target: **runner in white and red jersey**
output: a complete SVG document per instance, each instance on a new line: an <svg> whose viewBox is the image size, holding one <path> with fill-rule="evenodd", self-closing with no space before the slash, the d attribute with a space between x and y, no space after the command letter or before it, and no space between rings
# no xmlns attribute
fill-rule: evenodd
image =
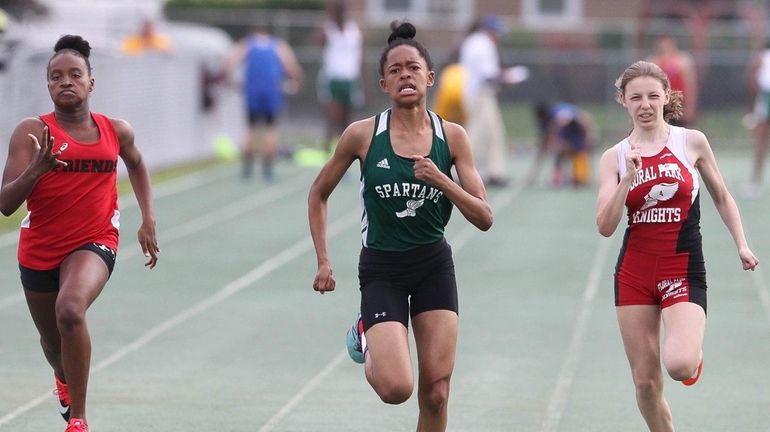
<svg viewBox="0 0 770 432"><path fill-rule="evenodd" d="M113 269L118 245L119 215L117 204L117 158L123 160L142 214L142 223L138 233L139 244L148 260L145 265L152 269L156 264L159 252L155 231L155 219L151 196L149 172L134 142L133 128L125 121L113 119L90 111L89 100L94 85L89 58L91 46L80 36L66 35L59 39L47 67L48 90L54 105L53 113L22 120L12 134L0 192L0 212L10 216L26 201L28 213L22 222L18 254L21 280L29 309L39 333L44 354L54 372L60 413L68 423L65 432L88 432L86 417L86 394L90 365L91 343L85 317L87 310L103 289Z"/></svg>
<svg viewBox="0 0 770 432"><path fill-rule="evenodd" d="M638 171L630 186L626 201L629 231L628 248L663 254L671 254L695 248L700 244L699 217L699 197L700 181L696 170L686 154L686 129L670 125L667 140L663 148L656 154L642 158L642 169ZM622 178L626 173L625 158L631 151L631 142L627 138L614 146L617 155L619 174Z"/></svg>
<svg viewBox="0 0 770 432"><path fill-rule="evenodd" d="M628 67L616 82L619 102L626 108L633 122L633 128L628 137L605 152L601 159L597 205L597 224L600 234L609 237L614 233L626 211L628 224L615 273L616 312L625 349L636 388L637 404L650 430L673 431L672 414L663 393L661 356L669 376L686 385L693 385L701 375L703 361L702 349L706 315L706 280L700 229L699 189L702 182L707 187L718 211L733 238L744 269L753 270L759 263L746 241L737 205L726 187L707 139L700 131L670 125L669 121L682 116L682 94L671 90L668 78L658 65L640 60ZM660 339L660 319L664 322L664 340L661 354Z"/></svg>

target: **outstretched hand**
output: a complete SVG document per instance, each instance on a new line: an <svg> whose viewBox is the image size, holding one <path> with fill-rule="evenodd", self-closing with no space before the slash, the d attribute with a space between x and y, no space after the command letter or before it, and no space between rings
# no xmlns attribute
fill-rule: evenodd
<svg viewBox="0 0 770 432"><path fill-rule="evenodd" d="M63 167L68 166L66 162L59 160L62 151L52 151L53 147L53 138L47 125L43 127L42 144L34 134L28 134L28 135L35 145L35 153L30 163L30 165L38 176L44 174L57 167Z"/></svg>

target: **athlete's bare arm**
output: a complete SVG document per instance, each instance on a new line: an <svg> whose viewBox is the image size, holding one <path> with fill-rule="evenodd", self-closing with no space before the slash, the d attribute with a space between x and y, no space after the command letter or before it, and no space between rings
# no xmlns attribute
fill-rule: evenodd
<svg viewBox="0 0 770 432"><path fill-rule="evenodd" d="M334 290L336 285L332 272L330 261L328 256L326 234L328 199L331 194L350 166L357 159L362 162L367 152L374 127L374 117L352 123L343 133L333 154L321 170L310 188L308 199L308 216L311 234L314 244L317 258L318 270L313 282L313 289L322 293Z"/></svg>
<svg viewBox="0 0 770 432"><path fill-rule="evenodd" d="M626 171L625 175L619 179L618 158L617 150L613 147L605 151L600 161L599 172L599 184L596 209L596 222L599 232L606 237L612 236L619 224L623 216L625 208L625 200L633 180L641 167L641 156L636 146L632 145L631 149L625 157Z"/></svg>
<svg viewBox="0 0 770 432"><path fill-rule="evenodd" d="M747 243L738 208L726 185L717 165L716 159L705 135L701 131L689 129L687 133L688 155L698 170L707 188L722 219L735 242L744 270L753 270L759 262Z"/></svg>
<svg viewBox="0 0 770 432"><path fill-rule="evenodd" d="M151 269L157 264L159 249L156 234L156 223L151 190L151 183L149 171L144 162L141 154L134 143L134 133L132 128L126 121L111 119L112 124L118 136L120 144L120 157L124 161L132 188L136 197L142 216L142 223L138 231L138 240L144 254L149 260L144 264Z"/></svg>

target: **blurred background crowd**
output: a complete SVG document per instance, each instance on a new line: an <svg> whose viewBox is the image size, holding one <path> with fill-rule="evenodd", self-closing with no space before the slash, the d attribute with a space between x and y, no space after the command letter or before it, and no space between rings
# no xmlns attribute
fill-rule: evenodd
<svg viewBox="0 0 770 432"><path fill-rule="evenodd" d="M143 152L153 168L206 159L240 147L247 125L240 84L246 79L239 68L225 76L226 65L239 41L257 29L287 44L300 67L302 79L284 87L277 155L305 149L331 150L335 138L349 121L377 113L386 104L377 87L377 63L392 20L410 20L418 29L417 38L429 48L437 67L438 85L431 98L431 106L443 110L436 99L444 95L443 84L466 87L456 95L467 108L461 114L479 112L467 106L479 102L480 89L469 90L470 80L494 81L488 101L498 112L482 116L485 121L498 115L500 124L482 127L486 132L500 127L499 133L477 139L490 146L480 154L482 172L491 186L505 186L515 175L507 171L505 159L539 151L552 127L544 123L543 108L569 104L580 116L592 125L578 134L580 150L609 145L627 132L629 124L615 102L614 78L630 63L641 58L654 59L668 72L674 88L685 92L685 124L707 130L715 145L752 147L762 134L763 116L755 114L755 100L762 92L755 75L767 41L767 0L641 0L629 2L610 0L172 0L2 0L0 8L0 142L7 143L12 128L21 118L50 110L43 71L56 39L64 33L81 34L94 45L93 63L97 90L93 95L92 108L133 123ZM329 86L331 69L327 63L333 38L324 27L340 6L358 29L361 49L346 52L360 56L360 73L352 87ZM487 31L496 51L496 77L453 76L451 66L463 65L463 47L478 31ZM575 165L576 174L566 183L590 184L590 168ZM344 103L330 107L328 89L343 93ZM473 137L474 118L445 116L464 123ZM547 178L554 183L566 182L563 172ZM358 60L342 56L343 61L354 65Z"/></svg>

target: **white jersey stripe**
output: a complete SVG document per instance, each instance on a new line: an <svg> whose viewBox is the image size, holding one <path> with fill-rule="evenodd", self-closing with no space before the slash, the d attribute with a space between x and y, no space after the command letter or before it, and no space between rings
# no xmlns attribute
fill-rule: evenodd
<svg viewBox="0 0 770 432"><path fill-rule="evenodd" d="M369 223L365 205L364 197L365 183L363 179L360 182L359 196L359 200L361 211L361 225L362 245L366 248L368 245L367 241L368 227Z"/></svg>
<svg viewBox="0 0 770 432"><path fill-rule="evenodd" d="M388 118L388 116L390 111L389 109L384 111L380 114L379 120L375 134L375 136L380 134L386 130L387 130Z"/></svg>
<svg viewBox="0 0 770 432"><path fill-rule="evenodd" d="M669 148L673 154L677 157L690 173L693 179L692 202L695 200L699 192L699 176L694 166L687 155L686 148L687 148L686 129L672 126L671 129L672 139L669 140L670 143Z"/></svg>
<svg viewBox="0 0 770 432"><path fill-rule="evenodd" d="M437 115L433 112L429 110L429 113L432 119L434 125L435 133L438 138L442 140L446 140L444 138L444 134L442 124L440 120Z"/></svg>

